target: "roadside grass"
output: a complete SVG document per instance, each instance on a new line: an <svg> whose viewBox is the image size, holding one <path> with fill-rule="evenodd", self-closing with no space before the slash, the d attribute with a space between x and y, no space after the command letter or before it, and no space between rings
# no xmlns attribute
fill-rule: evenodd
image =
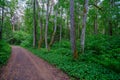
<svg viewBox="0 0 120 80"><path fill-rule="evenodd" d="M50 63L50 64L54 65L58 68L62 70L70 76L76 79L77 80L81 79L82 80L112 80L110 79L115 80L119 80L120 78L120 74L115 72L114 71L110 69L105 67L99 63L95 61L93 61L93 59L91 58L93 58L97 59L94 56L92 57L91 56L90 54L84 55L79 56L79 59L77 60L73 60L72 56L68 55L59 54L60 52L59 50L50 50L49 52L45 49L39 49L41 50L30 48L28 49L34 53L34 54ZM89 60L88 57L89 56L91 57ZM62 52L63 52L65 51L61 51ZM87 59L86 57L87 55Z"/></svg>
<svg viewBox="0 0 120 80"><path fill-rule="evenodd" d="M63 40L62 42L56 42L53 46L50 51L47 51L47 50L43 48L39 49L31 48L27 48L31 51L36 55L41 58L45 60L51 64L56 66L58 68L62 70L66 73L71 77L75 79L76 80L120 80L120 37L116 37L100 36L91 36L87 38L86 43L85 50L87 51L83 54L79 53L79 58L76 60L73 59L70 46L70 41ZM80 51L80 45L79 46L78 44L80 44L79 41L77 41L77 45L78 51Z"/></svg>

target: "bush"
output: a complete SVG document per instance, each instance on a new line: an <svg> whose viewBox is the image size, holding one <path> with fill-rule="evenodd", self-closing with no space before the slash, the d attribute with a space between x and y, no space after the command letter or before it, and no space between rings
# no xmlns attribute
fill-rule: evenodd
<svg viewBox="0 0 120 80"><path fill-rule="evenodd" d="M0 67L1 67L6 64L8 59L9 59L11 51L11 50L10 46L5 42L6 41L0 40Z"/></svg>
<svg viewBox="0 0 120 80"><path fill-rule="evenodd" d="M22 41L20 45L24 47L31 47L32 46L31 42L32 44L32 36L27 36L27 38L26 39Z"/></svg>
<svg viewBox="0 0 120 80"><path fill-rule="evenodd" d="M30 35L25 32L21 31L17 31L13 32L13 34L11 38L8 42L15 45L19 45L24 41L29 38Z"/></svg>
<svg viewBox="0 0 120 80"><path fill-rule="evenodd" d="M59 48L57 47L67 48L71 49L71 46L70 41L62 40L62 41L58 43L57 41L54 45L53 43L53 48Z"/></svg>
<svg viewBox="0 0 120 80"><path fill-rule="evenodd" d="M85 45L86 50L90 50L94 52L93 53L98 55L101 54L106 53L109 48L110 50L110 44L107 40L106 37L108 36L103 36L103 38L100 34L100 36L91 36L87 38L86 43L86 47Z"/></svg>

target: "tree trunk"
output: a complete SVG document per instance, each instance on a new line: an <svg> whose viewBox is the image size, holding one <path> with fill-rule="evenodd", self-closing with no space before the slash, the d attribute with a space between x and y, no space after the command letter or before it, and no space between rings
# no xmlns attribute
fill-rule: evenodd
<svg viewBox="0 0 120 80"><path fill-rule="evenodd" d="M95 13L94 22L94 34L97 34L98 32L98 22L97 19L98 21L98 17L97 13L98 13L97 9L95 9L96 15ZM99 6L96 4L98 4L98 0L95 0L95 5Z"/></svg>
<svg viewBox="0 0 120 80"><path fill-rule="evenodd" d="M97 34L98 32L98 27L97 18L97 14L95 15L94 26L94 34Z"/></svg>
<svg viewBox="0 0 120 80"><path fill-rule="evenodd" d="M33 17L34 21L33 32L33 46L35 49L36 45L36 38L37 40L36 33L36 25L37 27L36 20L36 1L34 0L33 5Z"/></svg>
<svg viewBox="0 0 120 80"><path fill-rule="evenodd" d="M46 21L45 34L45 45L47 50L48 48L48 39L47 41L48 33L48 24L49 16L48 18L49 14L49 0L47 0L47 6L46 17Z"/></svg>
<svg viewBox="0 0 120 80"><path fill-rule="evenodd" d="M40 27L40 38L38 42L38 48L40 49L42 44L43 38L42 29L43 31L42 27L43 29L42 21L42 17L41 17L43 13L43 11L44 10L41 11L42 13L40 16L40 8L39 10L40 6L38 3L39 3L38 0L36 0L37 5L38 9L38 14ZM42 2L42 6L43 4L44 6L43 2ZM42 7L42 10L43 8L43 6Z"/></svg>
<svg viewBox="0 0 120 80"><path fill-rule="evenodd" d="M75 59L79 56L78 55L76 48L76 41L75 34L75 30L74 17L74 0L70 0L70 22L71 26L70 29L70 33L71 47L74 59Z"/></svg>
<svg viewBox="0 0 120 80"><path fill-rule="evenodd" d="M57 26L57 14L58 12L56 10L55 17L54 24L55 24L54 28L54 32L53 32L51 40L49 44L49 48L50 50L50 46L53 44L55 35L56 34Z"/></svg>
<svg viewBox="0 0 120 80"><path fill-rule="evenodd" d="M86 25L87 16L88 8L88 1L90 0L84 0L84 7L83 20L82 27L81 40L81 52L84 53L85 41L85 37Z"/></svg>
<svg viewBox="0 0 120 80"><path fill-rule="evenodd" d="M13 23L12 28L13 33L15 30L15 25Z"/></svg>
<svg viewBox="0 0 120 80"><path fill-rule="evenodd" d="M2 29L4 22L4 5L2 8L2 19L0 29L0 41L2 38Z"/></svg>
<svg viewBox="0 0 120 80"><path fill-rule="evenodd" d="M109 35L112 36L113 32L113 30L112 27L113 29L112 25L113 25L111 21L109 21Z"/></svg>
<svg viewBox="0 0 120 80"><path fill-rule="evenodd" d="M60 43L62 39L62 21L61 21L60 28L60 41L59 39ZM61 15L60 13L61 17L61 20L62 20L62 7L61 10Z"/></svg>
<svg viewBox="0 0 120 80"><path fill-rule="evenodd" d="M110 36L112 36L113 32L113 24L115 23L112 23L112 16L110 16L108 20L108 24L109 30L108 28L109 32L108 30ZM114 0L110 0L110 8L112 9L113 8L115 3ZM112 14L112 12L109 13Z"/></svg>
<svg viewBox="0 0 120 80"><path fill-rule="evenodd" d="M67 24L66 28L67 26L66 33L67 31L66 35L66 38L69 39L70 35L67 33L70 33L70 28L69 19L67 15L67 19L66 26Z"/></svg>

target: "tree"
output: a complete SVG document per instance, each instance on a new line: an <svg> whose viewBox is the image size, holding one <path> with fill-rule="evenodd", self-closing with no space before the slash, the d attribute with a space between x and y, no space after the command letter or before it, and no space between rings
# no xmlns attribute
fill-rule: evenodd
<svg viewBox="0 0 120 80"><path fill-rule="evenodd" d="M58 11L56 9L55 14L54 25L55 23L54 28L54 29L51 40L49 44L49 48L50 50L50 46L53 44L55 35L56 34L57 26L57 17Z"/></svg>
<svg viewBox="0 0 120 80"><path fill-rule="evenodd" d="M47 0L47 6L46 17L46 21L45 34L45 44L47 50L48 48L48 38L47 40L48 36L48 28L49 16L49 0Z"/></svg>
<svg viewBox="0 0 120 80"><path fill-rule="evenodd" d="M44 5L44 2L42 1L42 8L40 12L40 5L39 5L39 1L38 0L36 0L36 3L37 3L37 9L38 9L39 24L40 24L40 38L38 43L38 48L40 49L41 48L42 42L43 41L43 34L42 33L44 32L42 31L43 30L43 20L42 20L42 16L43 16L43 5ZM41 12L41 13L40 13Z"/></svg>
<svg viewBox="0 0 120 80"><path fill-rule="evenodd" d="M95 12L96 12L94 16L94 34L97 34L98 32L98 13L97 15L98 12L96 8ZM97 7L98 1L98 0L95 0L95 4Z"/></svg>
<svg viewBox="0 0 120 80"><path fill-rule="evenodd" d="M36 29L37 26L36 21L36 0L34 0L33 3L33 18L34 22L33 31L33 47L36 47L37 42L36 44L37 37L36 34L37 34Z"/></svg>
<svg viewBox="0 0 120 80"><path fill-rule="evenodd" d="M79 56L78 55L76 48L76 42L75 35L75 31L74 18L74 0L70 0L70 26L71 24L70 29L70 34L71 46L72 52L75 59Z"/></svg>
<svg viewBox="0 0 120 80"><path fill-rule="evenodd" d="M0 29L0 39L2 39L2 29L4 22L4 5L2 8L2 19Z"/></svg>
<svg viewBox="0 0 120 80"><path fill-rule="evenodd" d="M62 24L60 24L60 41L59 39L60 43L62 39ZM61 18L62 18L63 12L62 7L61 10L60 14ZM62 23L62 19L61 20Z"/></svg>
<svg viewBox="0 0 120 80"><path fill-rule="evenodd" d="M84 53L85 41L85 37L86 25L87 16L88 8L88 4L89 0L84 0L84 5L83 18L82 27L81 40L81 52Z"/></svg>
<svg viewBox="0 0 120 80"><path fill-rule="evenodd" d="M4 9L5 1L1 1L1 3L0 3L2 6L0 8L2 8L2 17L1 22L0 25L1 23L0 28L0 39L2 39L2 30L4 23Z"/></svg>

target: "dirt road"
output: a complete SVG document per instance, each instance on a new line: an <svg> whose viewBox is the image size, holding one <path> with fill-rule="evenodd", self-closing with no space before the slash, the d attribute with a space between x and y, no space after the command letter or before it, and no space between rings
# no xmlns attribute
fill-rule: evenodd
<svg viewBox="0 0 120 80"><path fill-rule="evenodd" d="M23 48L17 46L13 46L12 49L12 54L10 59L7 65L2 74L2 78L1 76L0 80L69 80L69 77L61 71L57 69L53 66L49 64L43 60L37 57L27 50Z"/></svg>

